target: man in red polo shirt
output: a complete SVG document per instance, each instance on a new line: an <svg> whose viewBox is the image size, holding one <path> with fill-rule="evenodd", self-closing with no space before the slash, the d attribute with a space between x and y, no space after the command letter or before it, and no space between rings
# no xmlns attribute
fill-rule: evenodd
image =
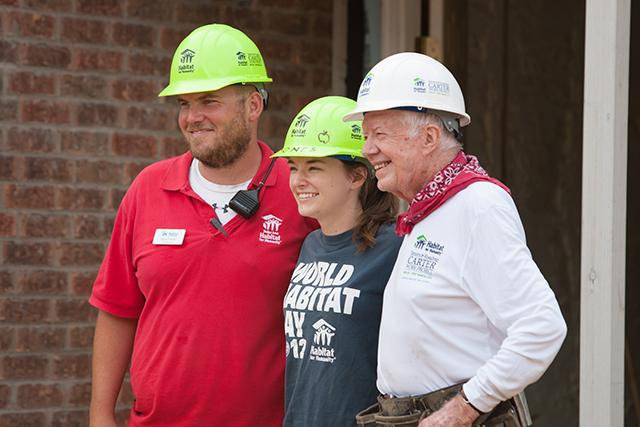
<svg viewBox="0 0 640 427"><path fill-rule="evenodd" d="M223 24L201 26L184 39L174 55L169 84L159 96L176 96L180 105L179 124L191 150L183 155L150 165L135 179L120 206L111 240L89 302L99 309L94 342L91 426L115 426L114 408L126 369L131 360L131 381L135 399L128 426L281 426L283 411L284 344L282 302L303 239L316 225L301 218L288 187L288 168L285 160L270 160L271 149L257 139L257 125L267 97L263 84L271 81L256 46L244 33Z"/></svg>

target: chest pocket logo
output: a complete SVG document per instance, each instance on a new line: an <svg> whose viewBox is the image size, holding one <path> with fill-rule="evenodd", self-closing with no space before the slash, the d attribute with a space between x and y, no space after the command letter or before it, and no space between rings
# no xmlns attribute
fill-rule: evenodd
<svg viewBox="0 0 640 427"><path fill-rule="evenodd" d="M402 274L403 278L418 280L430 280L444 250L444 246L434 241L428 239L423 235L419 235L413 244L404 269Z"/></svg>
<svg viewBox="0 0 640 427"><path fill-rule="evenodd" d="M272 244L279 245L281 242L280 228L283 224L283 220L274 215L270 214L262 217L263 222L262 229L259 234L259 241Z"/></svg>

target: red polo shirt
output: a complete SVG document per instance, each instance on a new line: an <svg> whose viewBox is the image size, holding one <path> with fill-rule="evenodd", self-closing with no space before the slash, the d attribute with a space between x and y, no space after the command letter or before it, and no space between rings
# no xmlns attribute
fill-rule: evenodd
<svg viewBox="0 0 640 427"><path fill-rule="evenodd" d="M288 167L284 159L278 159L260 194L260 209L248 220L238 215L225 225L227 237L210 224L215 211L191 190L188 177L192 156L187 153L179 157L159 162L147 168L135 179L120 206L110 244L93 289L89 303L116 316L139 318L131 364L131 381L136 400L129 422L129 426L281 426L283 411L283 378L285 359L282 301L304 237L318 225L299 216L296 204L288 187ZM152 243L157 229L186 230L181 244L161 245ZM250 187L256 187L267 170L272 152L264 143L259 143L264 157Z"/></svg>

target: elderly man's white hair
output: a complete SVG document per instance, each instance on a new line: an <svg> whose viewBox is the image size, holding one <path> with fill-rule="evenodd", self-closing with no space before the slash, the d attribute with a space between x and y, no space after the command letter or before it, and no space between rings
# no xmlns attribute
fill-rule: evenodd
<svg viewBox="0 0 640 427"><path fill-rule="evenodd" d="M452 149L450 148L462 149L463 147L462 143L457 140L450 131L448 131L444 125L440 116L436 114L428 112L423 112L403 111L403 122L408 128L408 133L411 138L415 138L424 126L431 125L437 126L441 131L441 141L443 149Z"/></svg>

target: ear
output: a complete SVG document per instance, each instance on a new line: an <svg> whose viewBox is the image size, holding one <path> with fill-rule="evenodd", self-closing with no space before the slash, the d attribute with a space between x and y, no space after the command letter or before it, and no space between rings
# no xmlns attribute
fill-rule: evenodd
<svg viewBox="0 0 640 427"><path fill-rule="evenodd" d="M257 91L252 91L249 95L247 99L248 116L250 121L257 121L261 114L264 108L264 105L262 97Z"/></svg>
<svg viewBox="0 0 640 427"><path fill-rule="evenodd" d="M437 147L440 141L441 136L442 132L440 128L436 125L432 124L426 124L423 128L422 136L421 141L421 147L424 154L427 155L433 152Z"/></svg>
<svg viewBox="0 0 640 427"><path fill-rule="evenodd" d="M354 189L358 189L363 186L366 181L368 177L368 172L367 167L363 166L361 167L357 167L351 170L350 174L351 182L351 187Z"/></svg>

